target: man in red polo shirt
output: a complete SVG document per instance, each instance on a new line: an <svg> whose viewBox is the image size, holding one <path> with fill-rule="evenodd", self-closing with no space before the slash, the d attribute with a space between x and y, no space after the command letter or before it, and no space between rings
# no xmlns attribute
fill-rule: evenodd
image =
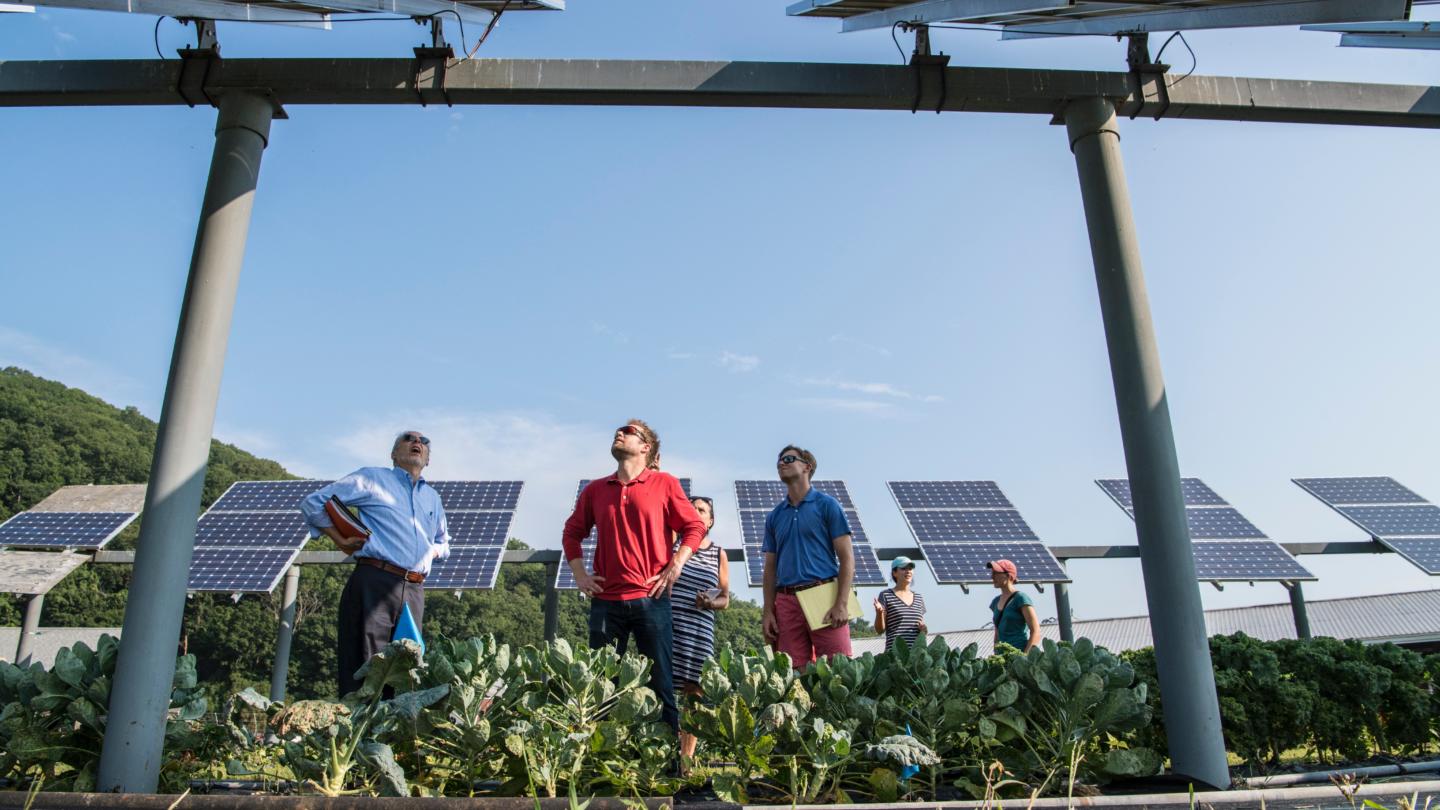
<svg viewBox="0 0 1440 810"><path fill-rule="evenodd" d="M661 441L643 420L633 419L615 431L610 454L618 461L616 474L592 481L580 494L574 511L566 522L563 535L563 550L580 590L593 598L589 618L589 642L592 648L614 644L623 655L633 635L636 651L652 660L650 685L662 704L662 719L678 732L679 718L673 689L671 660L673 637L670 591L685 562L702 542L706 528L675 477L656 469ZM593 527L598 531L593 573L585 570L580 543ZM671 539L680 532L681 542L677 550Z"/></svg>

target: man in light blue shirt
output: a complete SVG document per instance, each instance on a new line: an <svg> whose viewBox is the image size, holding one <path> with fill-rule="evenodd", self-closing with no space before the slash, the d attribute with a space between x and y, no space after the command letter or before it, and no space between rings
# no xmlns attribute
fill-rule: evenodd
<svg viewBox="0 0 1440 810"><path fill-rule="evenodd" d="M392 639L403 608L408 607L417 628L424 617L423 583L434 559L444 559L449 553L447 524L439 493L420 476L430 459L430 440L417 430L398 434L392 449L393 468L365 467L305 497L300 507L306 523L317 533L328 537L342 550L354 556L357 565L346 585L340 601L337 651L339 692L342 697L360 686L353 674ZM357 512L372 536L360 541L348 540L335 528L324 507L332 495Z"/></svg>

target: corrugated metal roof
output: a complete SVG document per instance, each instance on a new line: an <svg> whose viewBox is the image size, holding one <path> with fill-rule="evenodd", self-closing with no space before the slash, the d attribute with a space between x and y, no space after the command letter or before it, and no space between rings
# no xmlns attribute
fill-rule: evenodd
<svg viewBox="0 0 1440 810"><path fill-rule="evenodd" d="M1368 643L1392 642L1399 643L1440 640L1440 589L1414 592L1308 601L1307 610L1313 635L1358 640ZM1205 611L1206 625L1210 635L1228 635L1240 632L1261 640L1296 639L1290 603L1281 603ZM1073 628L1076 638L1084 637L1112 651L1143 648L1153 644L1147 616L1134 616L1108 619L1074 621ZM963 647L973 642L980 645L983 654L992 650L993 630L986 628L942 633L951 647ZM852 645L855 654L884 651L884 637L855 640ZM1043 637L1059 640L1058 626L1052 624L1041 627Z"/></svg>

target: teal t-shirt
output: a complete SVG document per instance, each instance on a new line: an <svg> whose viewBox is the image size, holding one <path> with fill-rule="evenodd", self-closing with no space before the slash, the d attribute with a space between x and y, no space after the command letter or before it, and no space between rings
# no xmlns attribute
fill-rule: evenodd
<svg viewBox="0 0 1440 810"><path fill-rule="evenodd" d="M1029 629L1023 611L1023 606L1033 606L1033 600L1025 593L1017 591L1010 598L1003 611L997 609L1001 597L997 595L990 605L994 625L998 630L998 640L1024 651L1029 639Z"/></svg>

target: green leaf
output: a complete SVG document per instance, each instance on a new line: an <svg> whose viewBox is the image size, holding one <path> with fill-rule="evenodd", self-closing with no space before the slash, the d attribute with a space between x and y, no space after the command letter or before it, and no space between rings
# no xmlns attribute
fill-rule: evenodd
<svg viewBox="0 0 1440 810"><path fill-rule="evenodd" d="M61 648L57 653L55 661L51 671L60 681L69 686L79 688L84 681L87 671L86 664L70 648Z"/></svg>
<svg viewBox="0 0 1440 810"><path fill-rule="evenodd" d="M432 705L445 698L451 692L449 683L422 690L400 694L385 704L393 713L413 723L418 720L421 710Z"/></svg>
<svg viewBox="0 0 1440 810"><path fill-rule="evenodd" d="M403 797L410 795L404 771L396 761L391 747L383 743L372 741L365 741L358 746L356 752L360 761L375 771L380 778L381 796Z"/></svg>
<svg viewBox="0 0 1440 810"><path fill-rule="evenodd" d="M1006 681L999 684L991 694L990 699L991 704L994 708L1001 709L1012 705L1018 700L1020 693L1019 683L1012 681Z"/></svg>

